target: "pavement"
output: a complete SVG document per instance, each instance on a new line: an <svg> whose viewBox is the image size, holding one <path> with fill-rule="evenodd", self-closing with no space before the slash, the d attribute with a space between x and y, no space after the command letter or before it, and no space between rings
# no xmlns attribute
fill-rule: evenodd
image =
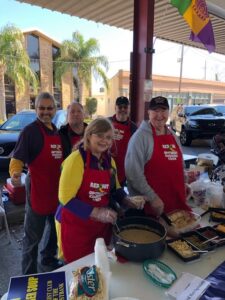
<svg viewBox="0 0 225 300"><path fill-rule="evenodd" d="M6 234L6 230L3 228L3 224L2 219L0 219L1 223L0 238L1 242L0 243L0 297L7 291L9 282L10 281L10 277L14 276L21 275L21 257L22 245L23 229L24 209L24 205L16 206L9 201L6 202L4 202L4 205L6 212L8 222L11 238L11 244L9 241Z"/></svg>

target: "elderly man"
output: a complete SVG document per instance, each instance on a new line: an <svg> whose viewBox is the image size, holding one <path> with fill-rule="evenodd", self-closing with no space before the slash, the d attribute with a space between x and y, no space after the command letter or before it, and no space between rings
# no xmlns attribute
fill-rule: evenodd
<svg viewBox="0 0 225 300"><path fill-rule="evenodd" d="M73 101L67 108L67 123L66 125L62 125L59 131L60 137L61 135L63 150L63 156L64 160L71 152L74 145L75 146L83 137L85 129L87 125L84 121L84 111L83 107L80 103Z"/></svg>
<svg viewBox="0 0 225 300"><path fill-rule="evenodd" d="M144 195L147 202L144 209L146 215L155 215L160 216L164 210L167 214L177 209L190 210L190 208L186 203L186 192L182 153L181 147L176 136L166 125L169 115L169 106L167 98L159 96L151 99L148 112L149 119L142 122L139 128L132 137L129 144L125 160L125 166L129 191L130 195Z"/></svg>
<svg viewBox="0 0 225 300"><path fill-rule="evenodd" d="M35 107L37 115L37 119L32 123L24 128L16 145L10 164L9 170L13 186L20 186L21 174L24 164L28 166L30 177L30 184L27 184L28 189L27 194L26 213L24 227L25 235L24 233L22 256L22 270L23 274L37 273L37 268L38 246L42 238L46 225L47 229L45 236L44 247L41 252L41 264L49 266L52 270L62 265L55 257L57 249L57 242L54 218L58 202L58 187L60 172L60 166L63 159L61 140L55 125L51 122L56 112L56 104L53 96L47 92L43 92L37 96L35 103Z"/></svg>
<svg viewBox="0 0 225 300"><path fill-rule="evenodd" d="M124 166L124 162L128 143L130 138L137 128L136 124L130 120L129 116L130 112L130 104L128 98L123 96L121 96L116 99L115 108L115 115L109 118L112 122L115 129L114 136L114 141L113 145L111 149L112 155L116 163L118 175L118 179L122 187L125 185L126 181Z"/></svg>

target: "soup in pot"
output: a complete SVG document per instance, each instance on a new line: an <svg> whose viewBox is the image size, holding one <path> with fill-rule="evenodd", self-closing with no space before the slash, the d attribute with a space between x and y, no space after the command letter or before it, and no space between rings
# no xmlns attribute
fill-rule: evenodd
<svg viewBox="0 0 225 300"><path fill-rule="evenodd" d="M124 229L118 234L120 238L121 238L129 242L135 243L146 244L153 243L159 241L161 238L161 236L155 232L143 229L127 228L129 229Z"/></svg>

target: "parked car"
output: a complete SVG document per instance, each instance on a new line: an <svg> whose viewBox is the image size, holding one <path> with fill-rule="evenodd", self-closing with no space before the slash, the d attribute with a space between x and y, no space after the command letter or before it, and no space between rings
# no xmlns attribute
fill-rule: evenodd
<svg viewBox="0 0 225 300"><path fill-rule="evenodd" d="M187 146L191 145L192 140L197 139L203 139L212 138L221 128L225 127L225 117L222 113L217 111L215 107L207 105L190 105L181 107L177 114L173 112L173 117L171 120L171 125L172 129L180 134L180 141L182 145Z"/></svg>
<svg viewBox="0 0 225 300"><path fill-rule="evenodd" d="M225 117L225 105L220 104L216 104L215 106L214 104L215 109L219 112L223 114Z"/></svg>
<svg viewBox="0 0 225 300"><path fill-rule="evenodd" d="M32 122L36 119L36 114L35 110L23 110L10 118L4 123L0 127L0 170L7 170L8 168L11 155L17 141L20 133L23 129L26 126ZM58 110L55 115L53 119L53 123L55 124L57 128L61 128L59 127L66 122L66 110Z"/></svg>

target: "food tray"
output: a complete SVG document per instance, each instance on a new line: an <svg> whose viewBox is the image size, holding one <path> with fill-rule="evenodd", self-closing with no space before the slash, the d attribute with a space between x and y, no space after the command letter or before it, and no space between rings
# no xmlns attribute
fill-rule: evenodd
<svg viewBox="0 0 225 300"><path fill-rule="evenodd" d="M196 251L197 249L187 242L182 238L175 238L166 241L167 243L168 249L170 250L177 256L182 260L185 262L190 262L201 259L200 258L200 254L198 253L193 253L193 255L187 257L182 255L180 251L179 253L172 245L173 242L178 241L184 242L192 249L190 250Z"/></svg>
<svg viewBox="0 0 225 300"><path fill-rule="evenodd" d="M155 260L149 259L145 261L144 260L143 267L145 273L148 277L154 284L165 288L169 288L177 278L177 277L174 271L168 266L162 262L158 260ZM161 272L154 272L154 269L152 272L149 268L150 264L151 265ZM172 281L169 283L165 283L165 279L168 280L168 279ZM166 277L169 276L168 278Z"/></svg>
<svg viewBox="0 0 225 300"><path fill-rule="evenodd" d="M205 226L207 227L203 227L196 230L199 233L203 236L208 239L210 239L218 235L218 232L214 229L216 228L209 226Z"/></svg>
<svg viewBox="0 0 225 300"><path fill-rule="evenodd" d="M207 238L195 231L193 231L186 233L182 234L183 239L187 241L190 244L197 249L203 251L211 251L215 249L216 248L216 244L210 241L204 244L202 244L208 240L208 238ZM201 253L204 254L206 253Z"/></svg>
<svg viewBox="0 0 225 300"><path fill-rule="evenodd" d="M220 222L225 224L225 213L223 210L223 213L218 211L214 212L213 210L210 214L210 220L216 222Z"/></svg>
<svg viewBox="0 0 225 300"><path fill-rule="evenodd" d="M167 215L172 222L172 225L175 231L180 234L191 231L192 230L198 226L199 226L201 218L201 216L195 213L190 211L180 210L176 210L172 212L171 212ZM193 220L189 223L183 225L185 226L179 226L182 225L177 223L181 221L185 223L185 221L191 219Z"/></svg>

